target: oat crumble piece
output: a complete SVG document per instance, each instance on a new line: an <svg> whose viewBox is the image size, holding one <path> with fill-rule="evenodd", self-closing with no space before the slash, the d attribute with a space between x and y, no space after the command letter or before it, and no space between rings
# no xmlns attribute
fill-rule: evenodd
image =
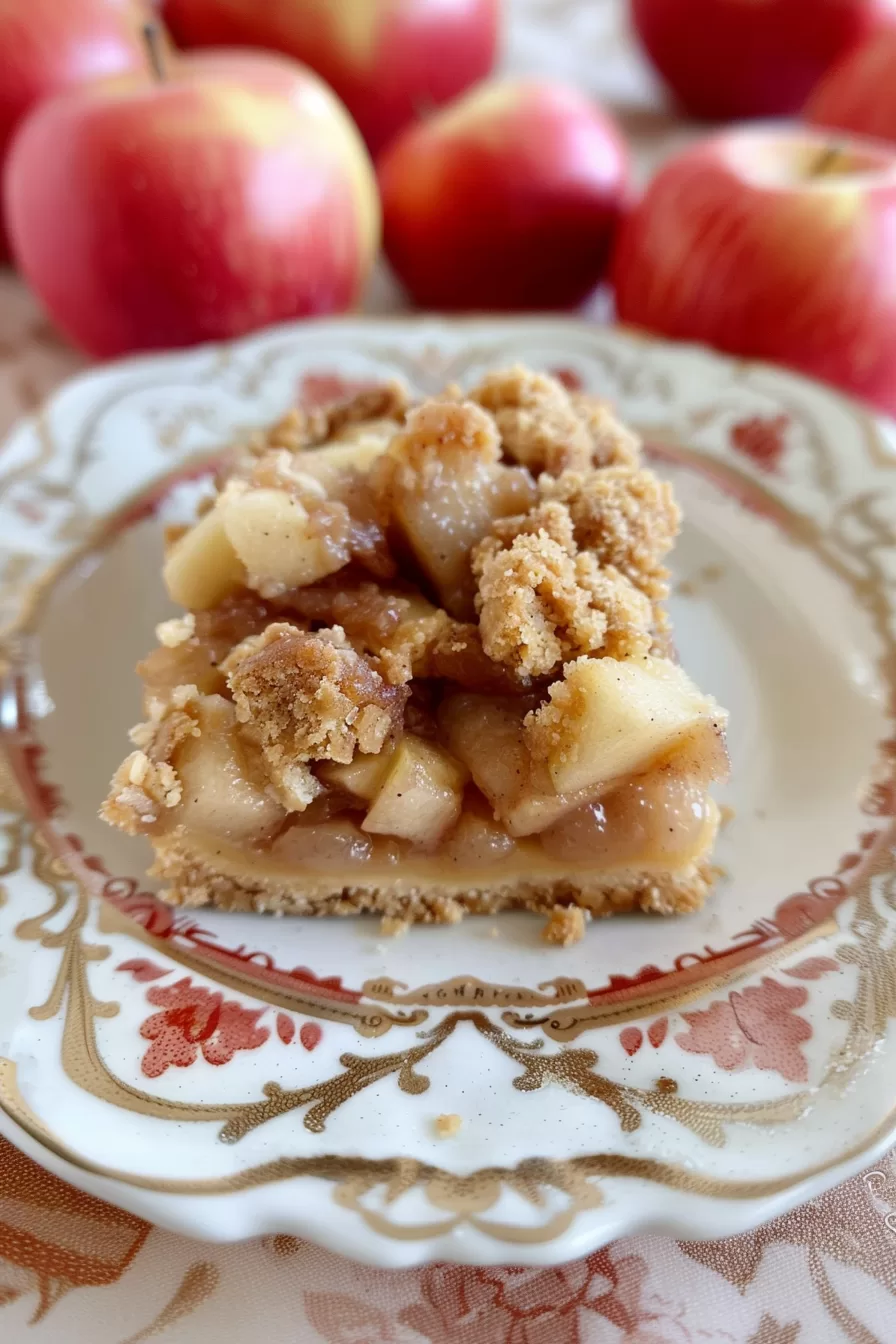
<svg viewBox="0 0 896 1344"><path fill-rule="evenodd" d="M408 389L398 380L390 380L384 383L361 390L349 399L335 403L326 410L326 438L336 437L349 426L369 421L391 420L399 423L403 422L410 405Z"/></svg>
<svg viewBox="0 0 896 1344"><path fill-rule="evenodd" d="M417 677L431 674L433 654L438 647L441 639L453 624L445 611L434 608L431 613L418 616L409 615L407 619L399 622L396 628L375 651L376 665L384 679L392 685L405 685Z"/></svg>
<svg viewBox="0 0 896 1344"><path fill-rule="evenodd" d="M603 565L612 565L638 587L654 602L662 601L668 594L668 573L661 562L673 546L680 527L681 515L669 483L660 481L649 469L632 470L625 467L610 467L582 472L566 471L556 478L543 474L538 483L540 498L564 503L569 510L579 548L593 551Z"/></svg>
<svg viewBox="0 0 896 1344"><path fill-rule="evenodd" d="M328 406L307 410L301 407L293 407L265 431L253 435L249 442L249 451L254 455L260 455L271 449L284 449L290 453L317 446L336 436L351 425L372 420L385 419L402 421L409 402L407 390L399 381L393 380L386 383L363 389L346 399L340 400Z"/></svg>
<svg viewBox="0 0 896 1344"><path fill-rule="evenodd" d="M274 623L258 636L251 637L235 648L222 665L235 703L238 720L255 736L274 775L318 759L350 763L356 751L378 753L389 734L399 727L408 693L405 687L389 687L367 661L353 650L339 627L310 634L285 623Z"/></svg>
<svg viewBox="0 0 896 1344"><path fill-rule="evenodd" d="M579 585L576 560L544 532L518 536L508 549L485 554L478 564L478 600L482 645L489 658L506 664L528 677L547 676L566 660L580 653L596 652L602 647L607 627L606 616L592 607L589 593Z"/></svg>
<svg viewBox="0 0 896 1344"><path fill-rule="evenodd" d="M435 1126L437 1137L444 1139L455 1137L459 1132L462 1126L463 1121L461 1116L454 1113L448 1114L440 1114L435 1121Z"/></svg>
<svg viewBox="0 0 896 1344"><path fill-rule="evenodd" d="M564 947L571 946L582 940L585 934L587 922L587 912L579 906L556 906L550 913L548 919L541 932L543 942Z"/></svg>
<svg viewBox="0 0 896 1344"><path fill-rule="evenodd" d="M494 415L506 454L537 473L546 472L555 476L566 470L584 471L591 467L613 464L636 465L640 456L640 441L619 422L605 403L587 394L570 394L559 380L544 374L536 374L518 365L488 375L471 393L472 398Z"/></svg>
<svg viewBox="0 0 896 1344"><path fill-rule="evenodd" d="M522 517L501 520L472 553L473 572L478 581L477 602L483 648L492 660L505 663L523 677L549 676L572 657L593 652L622 658L647 652L651 643L652 608L644 596L615 567L602 568L593 553L577 551L570 514L566 505L547 500Z"/></svg>
<svg viewBox="0 0 896 1344"><path fill-rule="evenodd" d="M494 420L473 402L435 398L409 410L403 430L393 438L382 463L383 485L387 493L391 482L421 496L448 472L465 472L483 464L497 464L501 456L500 442Z"/></svg>
<svg viewBox="0 0 896 1344"><path fill-rule="evenodd" d="M625 426L617 417L611 406L597 397L584 393L572 393L571 398L572 403L587 429L592 443L592 466L597 467L615 466L638 467L641 462L641 439Z"/></svg>
<svg viewBox="0 0 896 1344"><path fill-rule="evenodd" d="M100 808L100 817L132 836L150 830L157 820L162 809L173 809L180 803L183 791L175 769L168 762L152 763L143 751L137 750L128 756L113 776L109 795Z"/></svg>
<svg viewBox="0 0 896 1344"><path fill-rule="evenodd" d="M394 938L399 938L406 935L410 927L410 921L401 917L390 915L384 915L380 921L379 930L382 935Z"/></svg>
<svg viewBox="0 0 896 1344"><path fill-rule="evenodd" d="M562 678L556 681L549 687L547 699L536 709L529 712L524 721L524 730L528 746L533 759L537 761L546 761L556 746L564 740L564 726L570 716L575 715L579 707L579 694L574 682L567 681L567 676L578 660L574 660L564 665Z"/></svg>
<svg viewBox="0 0 896 1344"><path fill-rule="evenodd" d="M184 616L172 618L157 625L155 631L157 639L162 646L168 648L175 648L187 642L195 633L195 615L189 611Z"/></svg>

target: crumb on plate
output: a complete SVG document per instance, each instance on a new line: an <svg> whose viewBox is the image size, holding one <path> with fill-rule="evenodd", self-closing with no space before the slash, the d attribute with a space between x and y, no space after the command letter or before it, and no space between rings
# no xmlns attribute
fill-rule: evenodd
<svg viewBox="0 0 896 1344"><path fill-rule="evenodd" d="M462 1119L460 1115L452 1113L453 1114L440 1114L435 1121L435 1126L437 1137L444 1139L456 1136L460 1130L462 1125Z"/></svg>
<svg viewBox="0 0 896 1344"><path fill-rule="evenodd" d="M551 912L541 934L542 940L548 943L566 947L579 942L584 936L587 919L586 912L578 906L557 906Z"/></svg>

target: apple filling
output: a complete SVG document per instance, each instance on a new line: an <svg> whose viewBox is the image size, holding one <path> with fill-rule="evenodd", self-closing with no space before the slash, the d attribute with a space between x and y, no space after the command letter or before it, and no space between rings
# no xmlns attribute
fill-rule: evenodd
<svg viewBox="0 0 896 1344"><path fill-rule="evenodd" d="M138 665L148 718L131 732L135 748L116 774L102 813L113 825L149 836L173 902L312 913L377 910L394 920L455 920L466 911L576 904L598 914L637 906L666 913L698 907L712 883L709 859L719 816L708 787L726 774L725 713L670 659L664 562L680 523L671 490L641 464L637 441L602 404L520 368L490 375L464 399L456 388L415 407L393 386L311 416L295 412L236 451L211 507L169 546L163 569L170 595L187 610L158 628L159 646Z"/></svg>

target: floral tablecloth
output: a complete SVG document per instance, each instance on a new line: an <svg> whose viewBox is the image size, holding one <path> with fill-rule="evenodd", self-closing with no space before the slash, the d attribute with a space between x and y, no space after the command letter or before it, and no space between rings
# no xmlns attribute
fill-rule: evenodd
<svg viewBox="0 0 896 1344"><path fill-rule="evenodd" d="M160 1230L63 1185L0 1139L0 1340L7 1344L129 1344L158 1339L168 1344L561 1344L892 1344L896 1337L896 1149L864 1175L750 1235L715 1243L677 1243L656 1236L633 1237L557 1270L433 1266L402 1272L367 1269L285 1235L231 1247L200 1244ZM505 59L508 69L560 73L612 102L636 145L641 177L663 156L695 133L667 112L624 31L619 0L511 0ZM55 333L14 275L0 273L0 432L82 364L79 358ZM374 312L396 307L400 296L382 273L371 287L368 306Z"/></svg>

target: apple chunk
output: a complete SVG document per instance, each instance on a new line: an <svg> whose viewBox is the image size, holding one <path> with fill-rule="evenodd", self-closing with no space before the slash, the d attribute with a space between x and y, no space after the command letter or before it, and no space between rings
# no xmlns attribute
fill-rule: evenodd
<svg viewBox="0 0 896 1344"><path fill-rule="evenodd" d="M280 490L263 488L229 496L222 496L218 506L227 536L250 576L251 586L258 587L269 584L285 587L309 585L340 569L348 560L347 548L317 529L312 517L300 501Z"/></svg>
<svg viewBox="0 0 896 1344"><path fill-rule="evenodd" d="M320 447L303 450L293 458L294 469L317 479L331 497L338 497L338 489L347 472L364 475L368 472L375 461L386 452L391 435L385 431L379 434L359 435L354 441L333 443Z"/></svg>
<svg viewBox="0 0 896 1344"><path fill-rule="evenodd" d="M441 478L428 482L425 489L397 484L393 497L393 517L418 562L433 583L446 609L459 620L473 616L473 585L469 560L471 549L489 530L496 519L512 514L525 512L533 502L534 492L530 475L522 468L478 464L464 472L443 471Z"/></svg>
<svg viewBox="0 0 896 1344"><path fill-rule="evenodd" d="M216 509L207 513L176 542L166 557L163 569L164 583L173 601L191 610L205 610L216 606L246 581L246 571L227 535L221 513Z"/></svg>
<svg viewBox="0 0 896 1344"><path fill-rule="evenodd" d="M390 749L386 749L375 755L358 753L350 763L327 761L319 763L316 769L317 776L329 787L341 789L356 797L369 802L377 795L391 764L394 752Z"/></svg>
<svg viewBox="0 0 896 1344"><path fill-rule="evenodd" d="M533 702L523 697L490 697L474 694L458 694L443 701L438 718L451 749L468 768L476 785L491 805L495 817L502 822L511 836L521 837L541 832L571 811L592 800L600 790L595 787L559 793L544 762L532 759L526 739L525 717Z"/></svg>
<svg viewBox="0 0 896 1344"><path fill-rule="evenodd" d="M460 816L467 772L457 760L435 745L411 734L406 734L395 749L390 767L362 824L362 829L369 833L386 834L407 839L421 847L434 846Z"/></svg>
<svg viewBox="0 0 896 1344"><path fill-rule="evenodd" d="M232 703L219 695L200 696L197 706L198 737L188 737L179 748L174 764L182 784L182 800L176 817L188 830L221 837L236 843L267 839L285 817L284 809L266 789L261 775L256 778L237 732L235 708Z"/></svg>
<svg viewBox="0 0 896 1344"><path fill-rule="evenodd" d="M480 406L446 397L430 400L410 411L403 430L395 436L372 474L378 493L406 547L436 589L442 606L456 619L471 619L474 614L474 584L470 566L470 549L485 536L496 519L528 511L535 499L535 482L525 468L502 465L500 440L494 421Z"/></svg>
<svg viewBox="0 0 896 1344"><path fill-rule="evenodd" d="M550 700L527 720L527 738L535 761L545 761L556 792L570 794L640 773L710 721L722 732L726 715L710 698L702 694L683 670L666 659L650 657L629 662L606 658L581 658L567 667L564 678L549 689Z"/></svg>

